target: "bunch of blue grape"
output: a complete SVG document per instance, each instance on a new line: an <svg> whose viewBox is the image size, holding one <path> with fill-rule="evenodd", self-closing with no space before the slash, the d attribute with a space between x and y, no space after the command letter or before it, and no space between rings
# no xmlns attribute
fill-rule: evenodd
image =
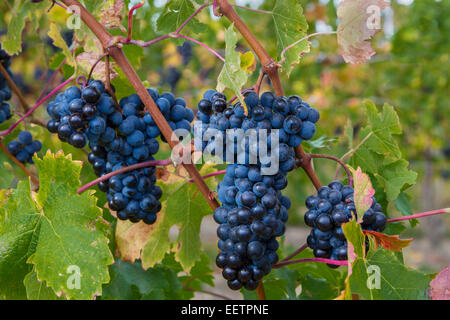
<svg viewBox="0 0 450 320"><path fill-rule="evenodd" d="M11 100L11 92L9 88L6 80L0 72L0 124L8 120L12 117L10 106L6 101ZM0 62L10 75L13 76L10 70L11 60L10 56L1 48L1 42L0 45Z"/></svg>
<svg viewBox="0 0 450 320"><path fill-rule="evenodd" d="M6 149L21 162L25 164L28 163L32 164L34 163L32 159L33 155L38 152L42 149L42 143L37 140L33 140L31 133L28 131L21 131L18 136L17 140L14 140L9 143Z"/></svg>
<svg viewBox="0 0 450 320"><path fill-rule="evenodd" d="M92 165L96 175L100 177L111 172L139 163L155 160L153 156L159 151L158 137L166 141L149 113L144 111L144 106L138 95L134 94L122 99L117 106L101 81L93 80L84 88L70 87L63 93L58 95L55 100L48 105L47 109L52 118L47 125L50 132L57 133L59 138L78 148L82 148L88 143L90 150L88 160ZM155 167L148 167L135 170L114 176L107 180L99 183L100 190L107 193L107 197L109 208L117 212L117 217L122 220L128 220L135 222L143 221L147 224L153 224L156 220L156 215L161 209L160 199L162 195L161 189L156 184ZM194 115L182 98L176 98L171 92L165 92L160 95L156 89L147 89L173 130L182 128L189 132Z"/></svg>
<svg viewBox="0 0 450 320"><path fill-rule="evenodd" d="M219 253L216 259L217 266L222 269L222 274L231 289L237 290L243 287L249 290L256 289L258 282L271 271L272 265L278 261L277 249L279 245L276 238L284 234L291 201L280 192L287 186L287 173L296 167L294 147L299 146L303 140L311 139L315 132L315 123L319 118L319 112L301 100L298 96L278 97L269 92L263 93L260 99L254 91L247 93L244 100L248 111L247 115L240 101L229 107L224 94L213 90L207 90L198 105L197 121L194 125L195 145L197 149L216 154L221 145L214 137L206 141L197 138L212 129L222 132L227 136L227 129L241 129L245 132L251 129L267 129L269 134L275 129L279 129L280 142L278 148L271 149L272 142L270 138L261 142L267 145L269 155L274 152L279 161L279 171L273 175L262 175L261 168L270 165L258 158L255 164L250 162L250 154L259 148L244 137L240 142L241 147L229 139L223 144L223 151L232 150L234 163L228 164L225 176L218 186L218 196L222 205L214 211L213 218L219 225L217 230Z"/></svg>
<svg viewBox="0 0 450 320"><path fill-rule="evenodd" d="M353 198L354 194L354 189L348 185L344 185L339 181L333 181L327 186L323 186L318 190L317 195L311 195L306 200L306 205L309 210L304 217L305 223L313 229L307 239L307 244L313 251L315 257L336 260L347 260L347 242L341 226L342 224L347 222L354 218L358 218ZM383 231L386 225L386 217L380 204L376 202L375 196L371 208L365 212L362 218L362 229L379 232ZM337 267L337 266L329 264L330 267Z"/></svg>

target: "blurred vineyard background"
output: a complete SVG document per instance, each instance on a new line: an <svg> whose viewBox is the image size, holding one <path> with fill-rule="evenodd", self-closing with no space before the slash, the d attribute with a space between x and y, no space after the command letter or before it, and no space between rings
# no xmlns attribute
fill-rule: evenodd
<svg viewBox="0 0 450 320"><path fill-rule="evenodd" d="M450 206L450 102L449 98L450 44L450 1L422 0L391 0L391 6L383 11L383 30L372 42L377 53L368 63L361 65L347 65L338 54L335 34L311 38L311 51L302 57L300 65L296 66L290 77L282 76L282 81L286 94L297 94L321 111L321 118L314 152L330 154L340 157L349 150L349 146L360 141L358 133L367 120L361 102L369 98L378 105L391 104L399 114L404 134L397 136L404 157L410 161L411 169L419 173L418 183L407 191L414 213ZM185 98L194 110L204 90L215 86L222 63L202 47L176 39L169 39L144 49L136 46L126 46L125 51L142 79L150 86L172 91ZM12 67L16 81L30 103L36 100L44 85L63 59L46 34L49 26L43 25L40 33L24 32L23 52L13 58ZM405 251L405 263L426 270L439 270L450 263L450 216L441 215L423 219L418 226L402 233L402 237L412 237L416 240ZM299 170L289 175L288 194L293 201L286 241L294 246L302 244L308 232L303 223L304 199L315 190L304 173ZM301 0L309 25L308 33L337 30L336 0ZM240 9L236 9L272 55L277 56L273 30L267 27L272 16ZM211 9L200 14L200 20L209 27L205 32L195 37L220 52L224 53L224 31L229 22L213 17ZM134 39L150 40L161 34L140 33L140 27L154 24L167 1L146 1L147 10L138 11L135 20ZM78 160L87 160L85 154L59 142L39 126L33 126L32 131L42 138L44 146L54 151L62 149ZM332 180L336 169L335 163L325 160L315 160L315 167L323 183ZM215 226L211 219L206 219L202 229L205 247L215 254ZM5 33L15 1L9 0L0 2L0 33ZM22 174L11 165L11 170L0 173L0 188L11 187ZM235 3L269 11L273 6L273 0L236 1ZM62 8L54 8L49 14L63 25L68 16ZM86 182L93 178L90 166L84 166L82 179ZM46 122L48 118L43 107L33 118ZM391 204L388 211L390 218L401 215L395 205ZM247 43L240 38L239 48L243 53L249 50ZM67 44L72 42L73 32L68 29L65 33ZM62 69L66 77L74 72L69 66ZM254 72L247 87L256 82L258 72ZM126 84L116 85L119 98ZM158 154L160 158L166 158L169 152L167 148ZM20 115L21 110L15 96L13 105ZM270 90L270 84L265 80L262 90ZM0 153L0 162L10 161ZM45 22L33 21L38 24Z"/></svg>

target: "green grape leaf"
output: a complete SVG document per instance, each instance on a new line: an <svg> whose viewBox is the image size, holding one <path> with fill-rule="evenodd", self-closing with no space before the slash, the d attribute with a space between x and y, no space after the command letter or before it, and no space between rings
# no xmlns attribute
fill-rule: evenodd
<svg viewBox="0 0 450 320"><path fill-rule="evenodd" d="M307 35L308 25L306 19L303 13L303 9L298 0L277 0L273 9L272 14L274 24L274 28L277 40L277 44L278 54L280 55L285 48L299 40L303 39ZM300 57L305 53L309 52L310 48L310 44L308 40L304 40L287 50L284 55L284 60L282 63L282 68L287 74L289 76L295 64L300 63Z"/></svg>
<svg viewBox="0 0 450 320"><path fill-rule="evenodd" d="M53 40L53 44L57 47L61 49L66 59L67 64L74 67L76 63L73 55L62 36L58 27L55 23L51 23L50 25L50 29L48 33L48 36Z"/></svg>
<svg viewBox="0 0 450 320"><path fill-rule="evenodd" d="M182 286L175 271L163 264L147 270L143 269L141 263L137 261L133 263L117 260L110 268L111 278L111 282L104 286L102 299L133 300L146 299L182 299L184 293L181 292Z"/></svg>
<svg viewBox="0 0 450 320"><path fill-rule="evenodd" d="M413 212L412 205L410 200L410 196L404 192L401 192L397 198L395 200L395 207L400 211L403 216L408 216L413 214ZM413 227L414 227L419 223L417 219L411 219L409 220L408 220L412 228Z"/></svg>
<svg viewBox="0 0 450 320"><path fill-rule="evenodd" d="M430 280L429 276L407 267L401 262L393 251L389 251L379 246L376 250L371 239L370 242L370 250L365 255L365 238L359 225L352 221L343 226L344 233L347 239L349 247L349 256L351 267L349 270L347 281L347 288L345 293L346 299L356 294L361 298L367 300L405 300L426 299L426 293Z"/></svg>
<svg viewBox="0 0 450 320"><path fill-rule="evenodd" d="M157 29L162 32L167 33L173 32L183 24L194 12L195 8L191 0L172 0L167 3L162 14L160 16L157 21ZM193 33L197 34L203 32L205 29L205 25L199 22L195 16L188 24L186 27L191 29Z"/></svg>
<svg viewBox="0 0 450 320"><path fill-rule="evenodd" d="M11 191L7 196L5 192L2 192L3 203L0 208L0 297L4 297L8 299L26 299L26 294L23 279L31 270L32 266L26 263L30 255L34 253L40 232L40 223L41 217L39 214L38 209L31 196L31 192L30 183L26 181L21 181L18 185L17 189Z"/></svg>
<svg viewBox="0 0 450 320"><path fill-rule="evenodd" d="M174 244L175 258L180 263L184 270L189 271L200 257L201 252L200 229L201 222L205 216L211 214L211 210L203 196L194 183L189 183L189 179L178 178L174 178L166 182L162 181L161 185L163 192L163 208L159 216L158 221L147 243L145 244L142 255L142 261L145 269L153 266L164 258L165 254L170 251L172 247L169 236L169 231L172 226L176 225L179 230L178 236ZM213 166L209 165L205 165L201 170L201 174L204 175L214 171ZM208 179L207 183L211 188L215 183L215 179Z"/></svg>
<svg viewBox="0 0 450 320"><path fill-rule="evenodd" d="M390 160L389 157L383 161L386 163L382 168L380 168L378 173L375 173L375 176L380 185L384 187L387 195L387 200L395 200L399 195L402 189L406 185L414 185L417 179L418 174L412 170L408 170L409 162L403 159L396 160L388 164L386 162Z"/></svg>
<svg viewBox="0 0 450 320"><path fill-rule="evenodd" d="M204 253L202 253L199 260L196 263L191 269L189 278L195 279L189 283L189 287L197 288L201 287L201 283L204 283L210 286L214 287L214 281L213 271L211 268L211 261L209 257Z"/></svg>
<svg viewBox="0 0 450 320"><path fill-rule="evenodd" d="M11 15L11 19L7 28L7 37L5 41L3 41L2 46L10 55L14 55L20 53L22 50L22 33L29 16L31 9L32 3L27 0L16 0L12 9Z"/></svg>
<svg viewBox="0 0 450 320"><path fill-rule="evenodd" d="M398 135L402 133L398 116L393 107L389 105L385 104L381 113L378 113L377 108L373 102L367 100L363 103L366 108L368 117L368 125L361 130L361 138L364 142L355 152L351 160L351 165L354 167L360 166L364 172L369 173L377 179L377 183L383 188L386 193L387 200L396 200L399 194L409 186L414 184L417 177L416 173L408 169L408 162L402 158L399 146L394 139L392 135Z"/></svg>
<svg viewBox="0 0 450 320"><path fill-rule="evenodd" d="M287 286L287 280L285 279L274 278L269 274L263 281L265 291L267 300L278 300L285 299L287 294L286 288ZM245 300L256 300L258 299L256 291L250 291L245 289L241 289L241 293L243 294Z"/></svg>
<svg viewBox="0 0 450 320"><path fill-rule="evenodd" d="M370 43L366 41L372 38L375 34L381 30L381 25L380 23L381 15L380 11L390 4L382 0L344 0L338 4L337 15L340 20L337 30L337 36L339 48L339 52L347 63L362 63L370 59L375 53Z"/></svg>
<svg viewBox="0 0 450 320"><path fill-rule="evenodd" d="M26 275L24 280L24 284L26 288L27 298L29 300L64 300L64 297L58 297L55 293L51 288L47 287L45 281L38 280L37 275L35 270L33 269L30 273Z"/></svg>
<svg viewBox="0 0 450 320"><path fill-rule="evenodd" d="M300 263L287 266L287 268L295 269L298 273L298 281L301 286L301 293L297 298L307 300L316 300L333 299L338 296L343 289L345 277L342 271L343 267L336 269L329 268L325 263L319 263L309 262L307 263ZM308 249L300 253L295 259L314 258L312 251Z"/></svg>
<svg viewBox="0 0 450 320"><path fill-rule="evenodd" d="M64 293L67 298L82 299L90 299L101 294L101 285L109 281L108 265L113 263L113 257L108 247L107 238L99 227L97 220L101 220L101 210L96 205L96 198L89 191L78 196L77 191L80 186L79 176L81 169L81 163L72 161L70 155L66 157L61 152L55 155L48 152L43 159L34 158L39 174L40 188L35 198L39 221L39 236L33 253L26 262L34 264L38 280L43 281L58 294Z"/></svg>
<svg viewBox="0 0 450 320"><path fill-rule="evenodd" d="M385 104L381 114L378 112L377 108L373 102L369 100L365 100L364 105L366 109L369 123L369 126L363 129L360 136L364 137L371 133L371 135L363 146L383 155L387 153L397 158L401 158L401 153L399 148L392 135L398 135L402 133L399 117L392 106Z"/></svg>
<svg viewBox="0 0 450 320"><path fill-rule="evenodd" d="M248 77L247 71L241 68L241 58L239 52L235 51L238 38L236 33L234 30L234 23L225 31L226 52L224 65L218 77L217 90L221 92L226 88L229 88L239 99L241 103L245 105L241 92L242 87L244 86L247 81Z"/></svg>

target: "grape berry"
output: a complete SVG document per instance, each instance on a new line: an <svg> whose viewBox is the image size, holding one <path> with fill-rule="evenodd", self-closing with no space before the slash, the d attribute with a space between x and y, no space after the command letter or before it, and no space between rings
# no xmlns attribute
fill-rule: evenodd
<svg viewBox="0 0 450 320"><path fill-rule="evenodd" d="M0 72L0 124L1 124L12 117L10 106L6 101L11 100L11 92L9 88L6 80ZM12 76L12 72L10 71L11 59L9 55L5 51L1 49L1 42L0 45L0 62L8 73Z"/></svg>
<svg viewBox="0 0 450 320"><path fill-rule="evenodd" d="M342 224L347 222L354 218L357 219L358 215L353 199L354 191L352 187L348 185L344 185L339 181L333 181L327 186L323 186L318 190L317 195L312 195L307 198L305 202L308 209L304 216L305 223L313 229L307 239L308 246L312 249L315 257L320 258L326 258L334 260L347 260L347 242L341 226ZM379 232L383 231L386 225L386 217L382 210L381 205L377 203L373 196L373 202L371 208L364 213L362 217L362 229ZM329 264L330 268L338 266Z"/></svg>
<svg viewBox="0 0 450 320"><path fill-rule="evenodd" d="M11 154L17 158L20 162L33 164L32 158L35 152L39 152L42 148L42 143L37 140L33 140L30 131L23 131L18 134L18 139L13 141L8 144L7 149Z"/></svg>
<svg viewBox="0 0 450 320"><path fill-rule="evenodd" d="M47 111L52 118L46 126L50 132L57 133L59 138L77 148L83 148L88 144L91 151L88 158L97 176L102 176L111 172L139 163L155 160L153 156L159 151L158 137L166 141L149 113L144 111L144 105L137 94L122 98L117 107L101 81L93 80L85 88L71 87L56 97L55 101L48 103ZM143 221L147 224L153 224L156 220L156 215L161 209L160 199L162 195L161 189L156 184L155 167L147 167L120 174L98 184L101 191L106 192L109 208L117 212L117 217L122 220L128 220L135 222ZM185 101L181 98L176 98L172 93L166 92L160 95L156 89L147 89L173 130L182 128L190 131L190 124L194 117L192 110L186 107Z"/></svg>
<svg viewBox="0 0 450 320"><path fill-rule="evenodd" d="M294 148L301 144L302 140L312 138L315 131L315 123L319 118L318 112L296 96L288 97L275 97L271 92L266 92L260 97L253 91L246 94L245 101L248 111L248 116L240 102L228 107L225 95L214 90L207 90L198 105L197 121L194 125L194 129L204 134L212 128L225 133L227 129L241 129L245 132L251 129L266 129L270 132L279 128L280 142L278 149L271 150L271 142L266 140L260 142L268 145L269 153L274 152L279 162L279 171L274 175L261 175L261 168L268 164L262 164L259 158L255 164L250 164L250 154L259 148L244 137L236 146L227 139L222 150L232 149L235 163L228 164L225 176L218 186L218 197L222 204L213 214L214 219L219 225L217 230L219 253L216 259L217 266L222 269L222 274L231 289L237 290L243 287L249 290L255 290L259 280L270 272L272 267L278 260L277 250L279 245L276 238L284 234L291 201L280 193L287 185L287 173L296 167ZM214 138L202 142L196 135L195 146L200 150L206 150L215 155L223 144Z"/></svg>

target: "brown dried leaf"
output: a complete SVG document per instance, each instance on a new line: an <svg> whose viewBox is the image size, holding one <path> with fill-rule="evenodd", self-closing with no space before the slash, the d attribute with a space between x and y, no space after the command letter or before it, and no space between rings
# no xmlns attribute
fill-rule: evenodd
<svg viewBox="0 0 450 320"><path fill-rule="evenodd" d="M158 180L166 181L167 182L170 176L171 175L169 171L164 168L157 167L155 172L155 176L157 179Z"/></svg>
<svg viewBox="0 0 450 320"><path fill-rule="evenodd" d="M84 73L89 74L90 70L91 70L93 65L98 61L101 56L100 54L93 52L83 52L76 57L77 64L81 68ZM106 64L103 60L97 63L91 77L95 79L101 80L105 82L106 80ZM113 68L116 64L110 61L110 79L112 80L118 76L117 72Z"/></svg>
<svg viewBox="0 0 450 320"><path fill-rule="evenodd" d="M450 266L448 266L445 268L431 281L430 286L430 296L432 300L450 300Z"/></svg>
<svg viewBox="0 0 450 320"><path fill-rule="evenodd" d="M339 47L339 51L346 63L363 63L376 53L369 42L365 41L372 38L381 28L381 11L390 4L382 0L345 0L338 4L337 15L341 20L337 29L337 38Z"/></svg>
<svg viewBox="0 0 450 320"><path fill-rule="evenodd" d="M121 12L124 7L124 0L116 0L111 4L109 8L103 9L100 14L101 18L101 23L108 29L114 29L119 28L123 32L127 32L126 28L121 24L122 17L122 12Z"/></svg>

